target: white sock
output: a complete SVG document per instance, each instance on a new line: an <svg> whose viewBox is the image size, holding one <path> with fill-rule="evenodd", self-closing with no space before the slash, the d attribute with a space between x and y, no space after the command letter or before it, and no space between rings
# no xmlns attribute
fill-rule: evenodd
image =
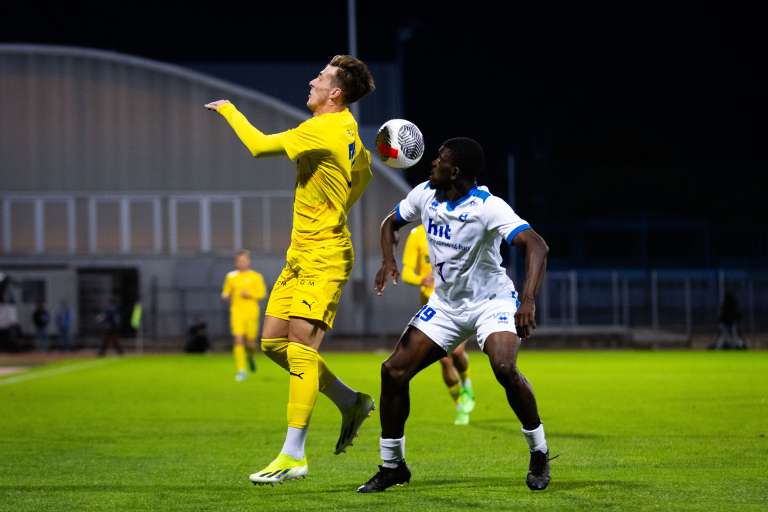
<svg viewBox="0 0 768 512"><path fill-rule="evenodd" d="M380 450L381 458L383 462L382 467L393 468L398 467L398 464L404 461L405 445L405 437L397 439L390 439L380 438Z"/></svg>
<svg viewBox="0 0 768 512"><path fill-rule="evenodd" d="M546 453L548 449L544 431L543 422L537 428L529 431L522 428L521 429L529 446L530 451L540 451Z"/></svg>
<svg viewBox="0 0 768 512"><path fill-rule="evenodd" d="M299 460L304 458L304 450L305 442L308 430L307 428L303 429L288 427L284 444L281 452L294 458Z"/></svg>
<svg viewBox="0 0 768 512"><path fill-rule="evenodd" d="M356 402L357 396L357 392L350 388L337 378L334 382L321 391L332 401L343 412L353 406Z"/></svg>
<svg viewBox="0 0 768 512"><path fill-rule="evenodd" d="M470 378L466 378L461 384L463 388L471 388L472 385L471 380Z"/></svg>

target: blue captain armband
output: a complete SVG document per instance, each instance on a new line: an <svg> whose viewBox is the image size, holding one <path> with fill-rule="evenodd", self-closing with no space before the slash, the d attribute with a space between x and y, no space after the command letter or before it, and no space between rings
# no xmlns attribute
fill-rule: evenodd
<svg viewBox="0 0 768 512"><path fill-rule="evenodd" d="M408 224L409 222L403 219L399 211L399 203L393 209L394 217L394 221L395 229L398 230Z"/></svg>
<svg viewBox="0 0 768 512"><path fill-rule="evenodd" d="M530 226L529 224L524 224L519 226L509 233L509 234L506 238L506 242L510 245L514 244L513 243L513 239L521 232L532 228Z"/></svg>

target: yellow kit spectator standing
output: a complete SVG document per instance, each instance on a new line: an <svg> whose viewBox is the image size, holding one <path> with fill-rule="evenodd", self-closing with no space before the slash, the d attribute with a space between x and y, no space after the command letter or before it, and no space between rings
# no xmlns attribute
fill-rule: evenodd
<svg viewBox="0 0 768 512"><path fill-rule="evenodd" d="M266 295L266 286L262 275L250 268L250 253L246 250L240 250L235 257L235 265L236 269L228 273L225 279L221 295L222 299L230 301L230 328L234 340L233 351L236 369L236 380L240 382L246 379L246 358L251 371L255 371L256 367L254 357L256 340L259 329L259 320L260 312L259 301L264 299Z"/></svg>

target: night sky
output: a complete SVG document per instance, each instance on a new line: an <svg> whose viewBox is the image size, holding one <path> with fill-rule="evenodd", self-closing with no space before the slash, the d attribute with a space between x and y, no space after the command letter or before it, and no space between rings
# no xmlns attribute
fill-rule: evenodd
<svg viewBox="0 0 768 512"><path fill-rule="evenodd" d="M418 124L429 140L425 160L407 174L411 182L421 181L440 140L457 135L476 137L486 148L489 171L484 180L497 195L506 196L506 154L513 153L517 164L516 208L527 217L552 228L552 235L591 223L662 226L676 223L705 225L709 256L692 264L711 265L723 262L731 235L751 237L742 250L729 253L742 262L768 257L768 240L763 232L768 216L759 182L768 165L765 151L768 78L765 54L768 47L761 16L728 6L682 9L643 3L631 8L619 2L608 8L513 9L504 13L490 3L474 1L428 8L410 4L358 2L358 55L366 61L394 61L402 49L405 61L405 116ZM0 15L5 21L0 41L77 45L112 50L180 64L202 61L322 61L347 50L346 1L284 2L287 7L232 7L220 2L193 7L179 1L142 9L113 2L40 3L11 1L0 4ZM685 244L676 249L671 235L668 253L686 252Z"/></svg>

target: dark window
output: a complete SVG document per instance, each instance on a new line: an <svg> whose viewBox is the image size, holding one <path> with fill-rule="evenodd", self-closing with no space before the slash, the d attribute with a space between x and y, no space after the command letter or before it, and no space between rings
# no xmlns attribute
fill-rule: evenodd
<svg viewBox="0 0 768 512"><path fill-rule="evenodd" d="M22 294L22 303L31 303L46 302L46 284L44 280L25 280L21 282Z"/></svg>

